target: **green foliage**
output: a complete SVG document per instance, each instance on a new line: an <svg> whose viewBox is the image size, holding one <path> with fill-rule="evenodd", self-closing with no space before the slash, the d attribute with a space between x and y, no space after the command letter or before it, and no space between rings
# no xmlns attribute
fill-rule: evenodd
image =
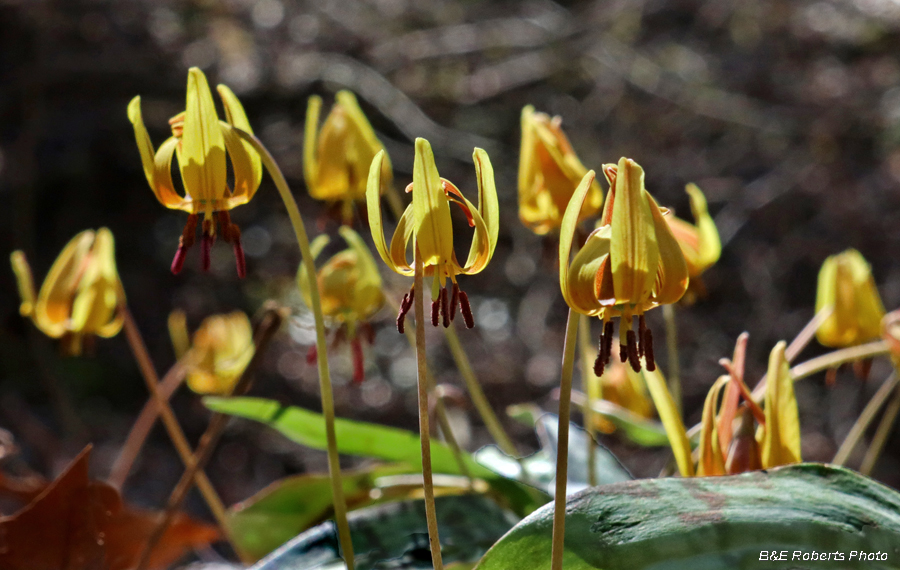
<svg viewBox="0 0 900 570"><path fill-rule="evenodd" d="M850 470L817 464L803 464L727 477L679 479L673 478L640 480L589 489L568 498L564 561L566 570L617 570L638 569L671 570L775 568L772 562L759 561L761 551L842 552L846 558L840 562L796 562L785 564L784 568L898 568L896 549L900 541L900 494ZM549 504L519 523L489 551L477 568L481 570L525 570L549 568L553 510ZM888 552L887 563L851 561L848 554L853 551Z"/></svg>

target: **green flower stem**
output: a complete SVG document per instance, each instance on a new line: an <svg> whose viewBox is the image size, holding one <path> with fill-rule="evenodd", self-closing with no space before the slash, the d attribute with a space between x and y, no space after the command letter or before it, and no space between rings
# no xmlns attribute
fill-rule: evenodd
<svg viewBox="0 0 900 570"><path fill-rule="evenodd" d="M795 382L819 372L850 362L887 354L890 352L885 341L875 341L869 343L848 348L837 350L803 362L790 369L791 375ZM754 398L760 398L764 394L765 386L761 381L761 390L759 385L753 392Z"/></svg>
<svg viewBox="0 0 900 570"><path fill-rule="evenodd" d="M454 325L444 329L448 347L466 386L475 407L491 436L504 453L518 459L519 454L514 444L505 431L487 399L476 376L466 353L460 341Z"/></svg>
<svg viewBox="0 0 900 570"><path fill-rule="evenodd" d="M443 570L440 541L438 531L434 496L430 441L427 371L427 365L424 322L424 300L425 292L423 272L423 264L417 244L415 247L415 291L414 307L416 323L416 338L418 401L421 449L424 487L425 509L431 554L434 570Z"/></svg>
<svg viewBox="0 0 900 570"><path fill-rule="evenodd" d="M435 413L443 435L452 452L462 474L469 479L470 488L472 485L472 481L468 467L463 459L463 455L446 414L446 408L442 399L439 396L435 401ZM416 332L417 328L414 324L407 321L405 325L405 335L414 351L417 350L416 339ZM437 387L426 361L426 370L425 372L429 390L433 391ZM391 297L391 306L396 310L400 309Z"/></svg>
<svg viewBox="0 0 900 570"><path fill-rule="evenodd" d="M313 256L310 251L308 237L299 209L286 181L274 159L258 138L235 127L236 132L255 149L273 180L283 201L295 233L308 278L311 303L315 321L317 358L322 409L328 447L328 460L333 496L333 502L340 546L348 570L354 570L354 555L347 515L346 502L342 483L334 422L335 418L333 397L327 353L326 336Z"/></svg>
<svg viewBox="0 0 900 570"><path fill-rule="evenodd" d="M554 502L554 513L552 531L551 570L562 570L564 547L568 448L572 380L576 348L576 341L580 316L570 309L568 314L561 374L559 405L558 444L556 475L556 484Z"/></svg>
<svg viewBox="0 0 900 570"><path fill-rule="evenodd" d="M601 386L593 371L593 365L592 360L594 352L590 342L590 318L586 315L579 315L579 325L578 340L581 359L583 389L586 397L586 404L582 408L584 426L589 436L587 443L588 471L588 485L597 486L597 479L595 459L596 451L596 431L593 408L595 400L602 398Z"/></svg>
<svg viewBox="0 0 900 570"><path fill-rule="evenodd" d="M666 338L668 361L669 366L668 373L668 377L669 389L679 414L682 414L682 390L680 376L680 366L678 349L677 344L677 325L675 313L675 309L673 304L667 304L662 306L666 330Z"/></svg>
<svg viewBox="0 0 900 570"><path fill-rule="evenodd" d="M859 441L861 437L898 383L898 375L894 373L884 381L877 391L869 401L845 438L831 463L840 466L844 465L847 460Z"/></svg>
<svg viewBox="0 0 900 570"><path fill-rule="evenodd" d="M863 475L870 475L876 463L891 432L900 409L900 385L894 389L894 395L884 412L883 416L864 458L859 470Z"/></svg>

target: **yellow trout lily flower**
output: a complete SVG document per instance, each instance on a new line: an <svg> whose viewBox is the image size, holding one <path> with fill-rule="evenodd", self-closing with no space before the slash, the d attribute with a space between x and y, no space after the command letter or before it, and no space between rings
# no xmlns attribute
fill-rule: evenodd
<svg viewBox="0 0 900 570"><path fill-rule="evenodd" d="M410 240L421 258L426 276L433 276L431 323L437 327L442 315L444 327L448 327L454 318L458 304L468 329L475 325L466 293L460 290L456 280L459 274L476 274L484 269L493 255L498 238L499 222L498 202L492 166L485 150L476 148L473 155L479 192L477 209L454 184L439 176L430 144L425 139L416 138L413 180L406 190L412 193L412 202L401 216L388 249L383 230L379 193L384 151L379 152L375 157L370 168L367 192L368 217L375 246L384 261L393 271L406 276L414 276L414 268L407 259L407 250ZM458 261L453 246L453 229L450 210L451 201L461 207L474 231L468 258L462 266ZM403 298L397 322L399 331L403 332L404 317L412 305L415 292L412 288ZM445 284L448 277L452 284L452 292L448 294Z"/></svg>
<svg viewBox="0 0 900 570"><path fill-rule="evenodd" d="M542 235L559 230L565 210L577 186L587 172L561 128L561 117L550 118L547 114L535 112L535 108L529 105L522 109L521 120L522 133L518 181L519 215L522 223L536 234ZM578 218L578 222L598 214L603 202L603 194L599 184L595 181L591 185Z"/></svg>
<svg viewBox="0 0 900 570"><path fill-rule="evenodd" d="M224 105L226 121L219 120L205 75L197 68L190 68L188 75L186 110L171 119L172 136L155 151L143 121L139 95L128 104L128 116L133 126L147 181L160 203L168 208L182 210L189 215L170 269L176 274L181 271L187 251L195 241L196 229L202 215L201 266L204 271L209 269L211 248L215 239L217 221L224 240L233 246L239 277L245 277L246 265L238 226L230 220L229 211L236 206L247 203L255 194L261 182L262 160L249 143L241 139L235 129L253 133L241 103L228 87L220 84L217 89ZM172 156L177 158L184 190L184 197L176 191L171 174ZM231 188L227 181L227 163L230 158L235 183Z"/></svg>
<svg viewBox="0 0 900 570"><path fill-rule="evenodd" d="M21 298L20 313L30 318L42 333L53 338L63 338L63 350L69 355L80 355L85 335L97 335L107 338L117 335L123 326L124 316L120 308L124 293L116 267L113 235L106 227L96 231L86 230L76 235L64 248L52 266L37 296L30 267L23 252L17 250L11 254L11 264L16 277Z"/></svg>
<svg viewBox="0 0 900 570"><path fill-rule="evenodd" d="M192 343L187 344L187 332L184 313L176 310L169 316L169 328L176 354L180 360L184 359L187 372L186 380L190 389L196 393L207 395L229 395L249 364L255 352L251 323L245 312L237 311L227 314L212 315L206 318L194 334Z"/></svg>
<svg viewBox="0 0 900 570"><path fill-rule="evenodd" d="M331 257L318 271L316 280L320 294L323 315L341 324L336 341L348 340L352 351L354 367L354 381L360 384L364 379L364 357L360 336L360 332L372 343L373 331L367 322L383 306L384 300L382 281L374 259L360 236L348 226L342 226L338 231L349 247ZM297 277L298 286L307 305L311 307L311 295L305 266L301 264ZM319 256L331 239L326 235L321 235L314 240L310 247L314 259ZM314 345L307 356L310 362L316 355Z"/></svg>
<svg viewBox="0 0 900 570"><path fill-rule="evenodd" d="M385 149L359 106L355 97L351 92L344 90L337 93L335 103L320 130L318 126L322 103L321 97L315 96L309 98L307 110L304 137L304 175L310 196L318 200L341 203L341 215L344 223L348 225L352 223L354 201L365 200L369 168L375 155ZM389 158L385 157L381 174L381 191L391 183L392 171Z"/></svg>
<svg viewBox="0 0 900 570"><path fill-rule="evenodd" d="M594 179L593 170L585 175L568 206L562 222L560 238L560 285L567 304L576 312L601 318L604 323L599 352L595 365L595 373L600 376L611 355L613 334L612 317L621 317L620 334L620 360L629 362L635 371L641 370L641 358L645 359L648 370L655 370L651 334L643 318L644 312L661 305L677 302L687 289L689 278L685 258L665 218L668 211L660 207L645 188L643 169L631 159L621 158L617 165L605 165L604 170L610 186L599 227L589 235L584 245L569 262L579 213ZM632 319L636 315L639 319L638 334L632 329Z"/></svg>
<svg viewBox="0 0 900 570"><path fill-rule="evenodd" d="M822 345L835 348L852 346L876 339L881 335L881 322L886 313L871 273L870 266L859 252L853 248L840 254L828 257L823 264L819 274L816 302L816 313L827 307L832 307L832 312L822 323L816 331L816 337Z"/></svg>
<svg viewBox="0 0 900 570"><path fill-rule="evenodd" d="M704 291L700 275L717 262L721 255L721 242L718 231L712 218L709 214L705 197L700 189L694 183L686 185L686 191L688 195L695 224L690 223L672 215L664 217L680 246L686 261L690 278L689 289L681 302L693 302L697 296L703 295Z"/></svg>
<svg viewBox="0 0 900 570"><path fill-rule="evenodd" d="M600 394L603 400L610 402L630 412L639 418L649 419L654 416L652 402L649 397L646 385L641 373L635 372L623 363L614 360L610 366L606 368L601 376L589 376L588 382L597 382L600 386L592 391ZM600 431L607 433L615 432L616 425L598 415L596 417Z"/></svg>

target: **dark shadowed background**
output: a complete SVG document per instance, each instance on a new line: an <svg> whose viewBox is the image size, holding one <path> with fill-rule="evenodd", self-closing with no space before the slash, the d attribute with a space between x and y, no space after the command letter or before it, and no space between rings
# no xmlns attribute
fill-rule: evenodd
<svg viewBox="0 0 900 570"><path fill-rule="evenodd" d="M312 336L311 321L292 285L299 256L284 209L269 179L252 202L231 212L244 233L249 276L237 279L229 246L216 244L210 274L199 273L196 247L178 277L168 271L186 216L159 206L147 185L125 109L132 96L141 94L145 120L157 146L168 136L167 118L183 109L187 67L200 66L213 83L227 83L242 99L254 128L286 172L311 232L336 234L336 225L305 192L301 155L306 99L315 92L329 104L337 89L352 89L390 152L400 189L411 180L412 142L419 135L432 141L441 174L474 196L473 146L486 148L496 171L501 205L501 236L493 261L484 273L460 280L473 302L477 327L460 335L495 408L531 400L555 412L566 307L559 293L553 240L535 237L518 222L516 202L520 110L526 103L560 116L575 148L589 169L628 155L645 167L648 187L660 203L689 218L684 184L695 181L705 192L724 244L722 260L704 275L709 297L678 311L685 405L691 425L739 332L749 331L748 381L756 383L777 340L793 338L813 315L817 271L826 256L854 246L869 260L888 311L900 302L900 4L889 0L828 1L636 0L598 2L347 0L342 1L0 0L0 250L25 249L40 283L62 246L79 230L108 226L116 236L118 265L130 304L161 373L175 361L165 321L173 308L186 310L191 328L212 313L242 309L253 315L269 297L294 308L296 316L277 339L257 375L253 393L317 409L317 372L304 361ZM55 473L89 441L95 442L94 472L105 476L147 392L123 337L97 341L93 356L62 359L54 343L17 314L18 299L11 271L0 267L0 426L13 432L28 461L41 472ZM347 348L332 355L338 415L415 429L415 359L386 308L379 314L366 383L353 386ZM240 421L231 426L207 471L228 505L243 499L282 475L326 469L324 453L304 450L261 426ZM844 370L830 389L820 375L797 384L805 460L828 460L889 367L878 361L866 385ZM139 504L161 506L182 470L164 431L157 427L124 492ZM655 476L668 459L664 450L648 451L605 435L606 443L637 476ZM209 416L196 396L183 389L173 402L189 436L198 438ZM438 381L462 386L441 336L429 328L430 348ZM875 478L900 487L896 429L875 472ZM469 450L490 442L472 409L456 415ZM538 444L529 428L509 420L505 423L523 450ZM657 358L666 369L661 313L647 315L661 342ZM410 283L382 269L397 299ZM824 351L814 341L800 360ZM204 507L196 496L190 507L202 514Z"/></svg>

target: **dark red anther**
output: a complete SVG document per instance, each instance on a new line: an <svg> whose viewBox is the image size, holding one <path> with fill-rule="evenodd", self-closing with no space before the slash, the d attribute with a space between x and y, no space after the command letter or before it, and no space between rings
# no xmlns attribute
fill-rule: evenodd
<svg viewBox="0 0 900 570"><path fill-rule="evenodd" d="M306 361L308 365L314 365L317 361L317 349L316 345L312 345L309 349L306 356Z"/></svg>
<svg viewBox="0 0 900 570"><path fill-rule="evenodd" d="M651 372L655 370L656 368L653 350L652 332L647 328L644 333L643 346L644 344L644 355L647 370Z"/></svg>
<svg viewBox="0 0 900 570"><path fill-rule="evenodd" d="M357 384L363 383L365 376L365 370L364 355L361 343L358 336L352 339L350 343L352 352L354 371L353 381Z"/></svg>
<svg viewBox="0 0 900 570"><path fill-rule="evenodd" d="M215 229L212 220L204 220L202 225L201 248L201 270L205 272L209 270L211 257L211 249L215 239Z"/></svg>
<svg viewBox="0 0 900 570"><path fill-rule="evenodd" d="M246 264L244 251L239 237L233 240L233 246L236 264L237 274L242 279L246 277Z"/></svg>
<svg viewBox="0 0 900 570"><path fill-rule="evenodd" d="M604 322L604 325L602 339L603 337L604 345L602 351L605 357L603 363L608 364L611 358L614 327L612 320Z"/></svg>
<svg viewBox="0 0 900 570"><path fill-rule="evenodd" d="M598 377L602 376L605 368L605 363L604 354L601 352L599 352L595 360L593 367L594 374Z"/></svg>
<svg viewBox="0 0 900 570"><path fill-rule="evenodd" d="M637 337L638 341L638 356L643 358L645 351L644 343L645 333L647 330L646 325L645 318L643 314L641 314L638 320L639 324Z"/></svg>
<svg viewBox="0 0 900 570"><path fill-rule="evenodd" d="M402 335L405 331L404 324L406 315L409 311L411 309L415 293L414 288L411 288L409 292L405 294L400 306L399 313L397 319L397 326L398 330Z"/></svg>
<svg viewBox="0 0 900 570"><path fill-rule="evenodd" d="M442 321L444 328L448 328L450 324L449 294L446 288L442 288L440 295L441 311L443 319Z"/></svg>
<svg viewBox="0 0 900 570"><path fill-rule="evenodd" d="M454 282L452 286L452 291L450 301L450 313L449 318L452 323L455 316L459 302L459 294L460 292L458 284Z"/></svg>
<svg viewBox="0 0 900 570"><path fill-rule="evenodd" d="M636 335L634 330L629 330L626 335L627 341L627 352L628 360L632 368L636 372L640 372L641 366L640 358L638 354Z"/></svg>
<svg viewBox="0 0 900 570"><path fill-rule="evenodd" d="M624 343L621 334L621 327L620 332L619 344L620 348L619 357L621 362L624 363L628 361L628 340L627 335Z"/></svg>
<svg viewBox="0 0 900 570"><path fill-rule="evenodd" d="M187 250L188 249L184 244L183 238L179 238L179 245L171 265L171 269L172 273L176 275L180 273L183 267L186 256Z"/></svg>
<svg viewBox="0 0 900 570"><path fill-rule="evenodd" d="M437 327L439 323L440 311L440 307L441 305L439 299L432 301L431 309L431 321L433 326Z"/></svg>
<svg viewBox="0 0 900 570"><path fill-rule="evenodd" d="M459 305L466 327L470 329L474 328L474 320L467 294L463 291L459 291Z"/></svg>

